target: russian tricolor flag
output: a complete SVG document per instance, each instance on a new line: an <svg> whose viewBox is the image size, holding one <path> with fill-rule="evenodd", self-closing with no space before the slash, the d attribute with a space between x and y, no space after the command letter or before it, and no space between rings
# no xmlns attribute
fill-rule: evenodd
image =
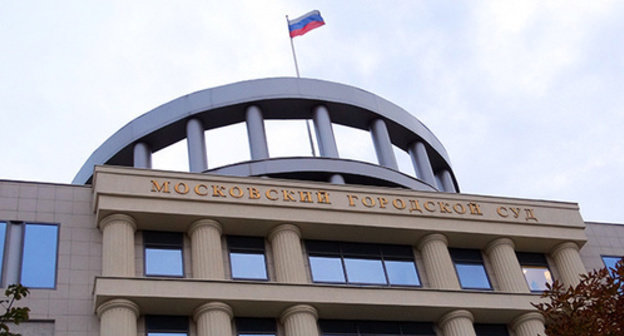
<svg viewBox="0 0 624 336"><path fill-rule="evenodd" d="M320 14L319 10L314 10L297 18L293 20L288 20L288 25L291 39L296 36L302 35L313 29L321 26L325 24L323 19Z"/></svg>

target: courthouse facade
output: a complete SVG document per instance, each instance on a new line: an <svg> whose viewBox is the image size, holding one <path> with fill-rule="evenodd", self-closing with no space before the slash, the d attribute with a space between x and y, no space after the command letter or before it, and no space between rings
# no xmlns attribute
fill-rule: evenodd
<svg viewBox="0 0 624 336"><path fill-rule="evenodd" d="M0 180L0 240L3 244L1 278L3 286L19 281L32 289L25 303L32 309L31 321L15 328L25 335L264 335L297 336L342 335L533 336L543 332L543 318L533 308L545 283L557 279L568 285L577 284L581 273L612 263L624 254L624 226L584 222L575 203L462 194L444 147L431 131L401 108L371 93L345 85L309 79L279 78L249 81L201 91L174 100L135 119L112 136L94 152L69 185ZM267 120L312 120L313 156L274 157L267 146ZM207 146L228 147L228 138L217 144L205 142L204 132L243 123L249 148L249 159L211 168ZM339 126L369 133L377 162L365 162L344 157L334 131ZM187 142L189 172L151 169L152 154L183 139ZM396 157L409 157L413 171L401 171Z"/></svg>

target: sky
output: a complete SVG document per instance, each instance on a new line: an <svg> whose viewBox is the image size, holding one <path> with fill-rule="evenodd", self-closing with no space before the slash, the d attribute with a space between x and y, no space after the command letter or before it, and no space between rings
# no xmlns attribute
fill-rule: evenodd
<svg viewBox="0 0 624 336"><path fill-rule="evenodd" d="M624 196L624 1L426 1L408 0L226 1L98 0L20 1L0 0L0 179L70 183L88 156L119 128L140 115L164 103L194 91L255 78L295 76L285 16L295 17L318 8L327 24L294 40L302 77L339 82L372 92L406 109L431 129L446 147L462 193L578 202L585 221L624 223Z"/></svg>

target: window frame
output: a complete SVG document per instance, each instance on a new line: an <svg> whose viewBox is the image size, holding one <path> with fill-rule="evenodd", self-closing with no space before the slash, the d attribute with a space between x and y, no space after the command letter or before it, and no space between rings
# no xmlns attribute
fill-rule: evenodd
<svg viewBox="0 0 624 336"><path fill-rule="evenodd" d="M361 286L407 287L422 287L422 283L412 246L406 245L398 245L366 243L340 242L317 240L306 240L305 244L311 278L313 283L339 284ZM380 261L385 283L360 282L352 281L350 279L345 259L364 259ZM326 257L339 259L344 281L319 281L315 280L312 266L311 257ZM417 284L395 284L391 282L386 261L400 261L409 262L413 265L416 277Z"/></svg>
<svg viewBox="0 0 624 336"><path fill-rule="evenodd" d="M146 230L142 232L143 234L143 273L145 277L155 277L178 278L185 278L184 255L184 237L181 232L159 231ZM148 274L148 265L147 248L167 250L180 250L180 262L181 274L179 275L165 274ZM154 236L151 239L147 239L150 235ZM180 240L177 242L173 241L175 240ZM152 239L154 241L147 241ZM175 239L171 238L175 236Z"/></svg>
<svg viewBox="0 0 624 336"><path fill-rule="evenodd" d="M545 269L549 272L551 279L551 284L553 279L553 273L549 266L545 255L541 253L525 252L516 252L516 256L523 272L523 275L529 289L532 293L540 293L544 292L547 288L541 289L533 289L530 284L524 273L524 268L541 269Z"/></svg>
<svg viewBox="0 0 624 336"><path fill-rule="evenodd" d="M261 281L265 282L270 280L268 264L268 259L266 251L265 237L245 236L232 235L234 236L227 236L226 238L228 254L228 259L231 279L235 280L256 281ZM264 278L256 277L235 277L232 259L232 253L254 254L263 256L264 262ZM263 253L256 253L261 252Z"/></svg>
<svg viewBox="0 0 624 336"><path fill-rule="evenodd" d="M493 291L492 283L486 267L483 256L482 251L478 249L456 248L450 248L449 250L459 284L462 289L472 290L487 291ZM485 280L487 281L488 287L467 287L462 284L460 273L457 267L458 263L460 265L478 265L482 267L485 275ZM459 256L460 253L463 256Z"/></svg>

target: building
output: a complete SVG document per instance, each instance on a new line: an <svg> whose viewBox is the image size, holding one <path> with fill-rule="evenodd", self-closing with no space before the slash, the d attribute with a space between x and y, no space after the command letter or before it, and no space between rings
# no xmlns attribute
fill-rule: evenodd
<svg viewBox="0 0 624 336"><path fill-rule="evenodd" d="M310 79L278 78L243 82L197 92L171 101L135 119L112 136L93 153L70 185L0 180L0 239L3 243L1 278L3 286L20 281L32 290L25 302L31 309L31 321L15 328L25 335L269 335L292 336L347 335L499 335L530 336L543 331L543 320L530 304L538 301L545 282L554 278L575 285L581 273L610 263L624 255L624 226L584 222L575 203L461 194L446 151L435 135L405 110L373 94L345 85ZM317 157L270 157L264 121L274 119L313 119ZM209 169L204 131L241 123L245 124L250 156L247 160ZM370 133L378 164L341 158L333 129L346 126ZM151 169L151 153L183 140L188 141L189 173ZM395 155L409 156L415 169L412 175L401 172ZM225 146L232 138L208 145Z"/></svg>

